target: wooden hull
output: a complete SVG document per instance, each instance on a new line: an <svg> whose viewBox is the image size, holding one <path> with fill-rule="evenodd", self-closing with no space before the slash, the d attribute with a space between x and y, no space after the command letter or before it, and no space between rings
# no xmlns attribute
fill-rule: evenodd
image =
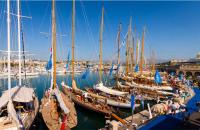
<svg viewBox="0 0 200 130"><path fill-rule="evenodd" d="M62 122L59 121L58 105L53 101L56 99L49 98L47 95L43 97L41 106L41 110L42 116L47 127L51 130L59 130L61 128ZM75 108L73 102L65 95L61 92L60 92L65 104L70 111L70 112L67 116L66 120L65 121L65 130L69 130L71 128L75 127L77 124L77 116ZM62 112L61 114L63 114Z"/></svg>
<svg viewBox="0 0 200 130"><path fill-rule="evenodd" d="M84 100L80 100L82 99L77 97L79 96L83 96L81 94L75 93L66 88L63 88L64 93L70 97L71 97L72 100L78 105L92 111L102 114L106 115L110 115L112 112L108 106L102 107L101 105L92 103L90 102L85 102Z"/></svg>
<svg viewBox="0 0 200 130"><path fill-rule="evenodd" d="M33 108L35 109L26 112L22 112L20 116L21 120L23 124L23 127L27 130L29 130L32 125L32 124L35 119L35 118L37 115L39 108L39 102L37 97L35 97L33 103L34 103L34 107ZM17 125L14 120L10 120L8 124L8 122L7 118L9 117L1 117L0 120L0 130L7 130L11 129L14 130L18 130Z"/></svg>
<svg viewBox="0 0 200 130"><path fill-rule="evenodd" d="M123 108L131 108L131 103L129 102L123 102L117 101L113 99L108 98L110 97L105 97L107 100L107 104L114 107ZM86 88L87 91L91 93L96 94L93 90L94 89L91 90L90 88ZM101 99L97 99L102 102L104 101Z"/></svg>

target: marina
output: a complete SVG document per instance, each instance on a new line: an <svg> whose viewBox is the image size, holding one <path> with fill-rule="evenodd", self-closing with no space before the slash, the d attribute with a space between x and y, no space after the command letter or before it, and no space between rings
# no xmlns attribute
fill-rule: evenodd
<svg viewBox="0 0 200 130"><path fill-rule="evenodd" d="M197 7L200 7L200 2L192 3L188 2L130 1L74 1L58 1L54 0L48 1L23 1L19 0L15 1L6 0L0 2L0 35L0 78L0 130L7 130L116 130L162 130L166 129L175 130L200 130L200 55L199 50L200 46L197 44L200 40L189 33L186 37L181 28L199 35L200 26L192 21L189 27L184 21L188 20L191 17L200 22L200 17L191 14L196 13ZM162 16L172 17L175 22L171 22L170 19ZM188 46L188 41L194 42ZM154 19L148 17L155 15ZM181 17L184 11L185 17ZM176 28L173 32L170 28ZM177 35L171 35L177 31ZM174 8L179 6L185 8ZM183 42L184 46L179 44ZM122 9L120 13L118 9Z"/></svg>

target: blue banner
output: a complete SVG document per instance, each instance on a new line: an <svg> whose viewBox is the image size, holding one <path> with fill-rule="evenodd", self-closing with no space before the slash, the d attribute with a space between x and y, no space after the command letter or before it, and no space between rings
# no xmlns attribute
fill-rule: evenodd
<svg viewBox="0 0 200 130"><path fill-rule="evenodd" d="M135 67L134 71L137 72L139 71L139 68L138 63Z"/></svg>
<svg viewBox="0 0 200 130"><path fill-rule="evenodd" d="M66 69L68 69L70 61L70 52L68 52L67 62L66 67Z"/></svg>
<svg viewBox="0 0 200 130"><path fill-rule="evenodd" d="M134 95L131 95L131 108L133 111L135 103L135 99Z"/></svg>
<svg viewBox="0 0 200 130"><path fill-rule="evenodd" d="M89 69L87 68L83 74L82 77L82 79L86 79L86 78L89 73Z"/></svg>
<svg viewBox="0 0 200 130"><path fill-rule="evenodd" d="M159 72L158 71L157 69L154 77L155 82L158 84L162 83L162 79Z"/></svg>
<svg viewBox="0 0 200 130"><path fill-rule="evenodd" d="M111 76L114 68L114 64L113 62L110 70L109 76Z"/></svg>
<svg viewBox="0 0 200 130"><path fill-rule="evenodd" d="M50 70L52 67L52 55L51 53L48 63L47 61L46 70Z"/></svg>

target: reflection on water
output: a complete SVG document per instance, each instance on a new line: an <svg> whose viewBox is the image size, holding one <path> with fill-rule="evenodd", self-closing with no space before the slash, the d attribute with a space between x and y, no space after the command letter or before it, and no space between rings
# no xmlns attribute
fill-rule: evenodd
<svg viewBox="0 0 200 130"><path fill-rule="evenodd" d="M81 107L76 106L76 108L78 116L78 124L76 128L73 129L76 130L94 130L99 128L104 127L105 123L104 117L101 115L83 108ZM45 90L50 87L50 82L51 80L50 75L39 75L38 77L30 78L25 81L24 79L23 82L24 84L25 82L31 87L35 88L35 90L38 96L39 100L42 98ZM81 88L82 89L84 89L84 87L93 87L97 82L98 84L98 73L91 73L85 78L87 79L81 79L81 74L76 75L75 77L76 83L77 81L77 86ZM69 85L71 86L71 76L69 75L62 75L64 76L58 75L57 78L57 83L61 88L61 82L64 81ZM47 129L42 119L38 118L35 124L36 126L32 128L34 129L45 130ZM104 74L103 77L103 81L106 85L110 86L114 84L115 83L113 79L112 81L112 77L108 77L108 76ZM0 79L0 93L2 93L2 91L7 90L7 80L5 77L4 79ZM12 79L12 86L14 86L18 84L18 80L16 79Z"/></svg>

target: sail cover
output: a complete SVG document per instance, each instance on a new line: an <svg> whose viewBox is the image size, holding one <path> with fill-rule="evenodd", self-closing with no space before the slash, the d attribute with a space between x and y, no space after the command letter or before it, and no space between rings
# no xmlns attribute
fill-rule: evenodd
<svg viewBox="0 0 200 130"><path fill-rule="evenodd" d="M100 83L96 85L95 88L96 89L105 93L112 95L119 96L123 96L128 94L128 92L123 92L111 89L104 86L103 87L103 83Z"/></svg>
<svg viewBox="0 0 200 130"><path fill-rule="evenodd" d="M21 87L18 86L14 87L10 89L11 97L12 101L21 102L29 102L33 101L34 93L34 92L33 88ZM9 98L9 90L8 90L4 91L4 92L0 98L0 109L8 104Z"/></svg>
<svg viewBox="0 0 200 130"><path fill-rule="evenodd" d="M16 123L18 128L20 128L20 121L19 120L16 112L13 104L11 100L8 101L7 109L9 116L13 118Z"/></svg>
<svg viewBox="0 0 200 130"><path fill-rule="evenodd" d="M55 91L54 92L56 96L61 108L64 112L66 114L68 114L70 112L68 108L66 106L59 91L57 88L53 90Z"/></svg>

